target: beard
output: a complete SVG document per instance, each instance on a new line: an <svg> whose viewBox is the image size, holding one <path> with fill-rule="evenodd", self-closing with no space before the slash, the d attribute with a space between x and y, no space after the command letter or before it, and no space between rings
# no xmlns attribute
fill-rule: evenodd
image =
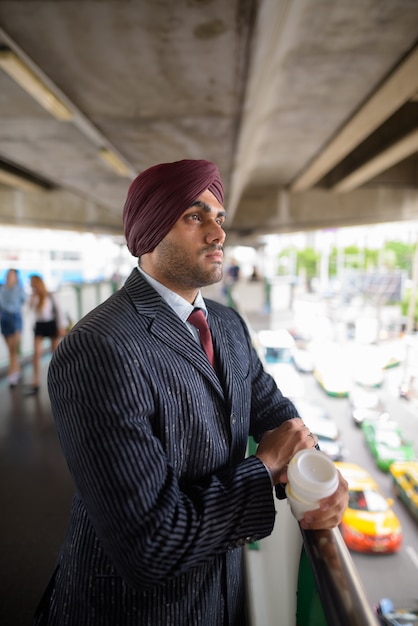
<svg viewBox="0 0 418 626"><path fill-rule="evenodd" d="M221 264L213 264L210 268L206 269L202 267L188 255L186 250L182 247L165 239L158 245L158 271L161 277L163 275L169 282L187 288L199 289L221 281L223 276L223 269ZM202 258L210 251L222 249L222 245L212 245L202 249L201 254Z"/></svg>

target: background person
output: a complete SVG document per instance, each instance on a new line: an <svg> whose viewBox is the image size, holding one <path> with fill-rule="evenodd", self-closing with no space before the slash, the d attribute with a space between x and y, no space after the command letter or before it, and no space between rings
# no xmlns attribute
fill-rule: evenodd
<svg viewBox="0 0 418 626"><path fill-rule="evenodd" d="M226 267L223 274L223 287L222 291L225 296L226 300L226 305L237 309L237 304L235 300L234 289L240 278L240 274L241 272L240 267L237 262L233 257L229 263Z"/></svg>
<svg viewBox="0 0 418 626"><path fill-rule="evenodd" d="M26 300L27 296L21 283L17 269L9 269L6 274L5 283L0 286L0 318L1 332L7 345L9 361L8 368L8 380L10 387L15 387L18 383L21 376L21 372L19 360L19 353L20 341L23 323L22 320L22 306Z"/></svg>
<svg viewBox="0 0 418 626"><path fill-rule="evenodd" d="M318 443L263 367L252 345L246 324L236 311L201 296L200 287L221 281L225 215L222 184L217 167L208 161L185 160L152 167L138 176L130 186L124 209L124 225L128 248L139 261L122 288L82 319L56 349L48 370L48 388L60 441L76 486L69 527L54 574L38 609L35 624L110 626L244 626L245 603L242 546L271 534L276 518L273 486L287 480L286 466L296 451ZM340 475L337 493L321 501L321 508L306 514L300 524L305 528L330 528L339 524L347 503L347 484ZM197 330L187 320L196 307L206 316L212 335L216 362L213 368L201 346ZM260 442L256 454L246 458L248 435Z"/></svg>
<svg viewBox="0 0 418 626"><path fill-rule="evenodd" d="M29 308L33 313L35 318L34 331L33 376L32 384L27 391L26 395L38 394L40 383L40 363L43 351L43 347L44 339L49 339L51 343L51 351L54 352L57 347L60 340L66 333L66 320L56 295L49 292L41 276L33 274L30 278L30 285L32 289L32 294L29 299Z"/></svg>
<svg viewBox="0 0 418 626"><path fill-rule="evenodd" d="M237 262L233 257L230 262L230 263L226 269L226 278L229 283L234 284L238 282L240 278L240 267Z"/></svg>

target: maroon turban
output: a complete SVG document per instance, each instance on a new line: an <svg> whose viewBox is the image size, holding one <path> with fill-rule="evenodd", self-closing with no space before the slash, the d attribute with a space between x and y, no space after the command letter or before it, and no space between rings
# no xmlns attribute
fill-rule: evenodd
<svg viewBox="0 0 418 626"><path fill-rule="evenodd" d="M123 218L124 230L128 248L133 256L138 257L152 251L168 233L179 218L197 199L207 189L212 192L218 201L223 205L223 187L218 168L214 163L204 160L183 160L175 162L159 164L149 168L137 176L131 184L129 188L123 212Z"/></svg>

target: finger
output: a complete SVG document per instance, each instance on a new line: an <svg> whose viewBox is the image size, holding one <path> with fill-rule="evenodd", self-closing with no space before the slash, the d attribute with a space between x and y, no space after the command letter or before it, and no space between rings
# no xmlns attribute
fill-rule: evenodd
<svg viewBox="0 0 418 626"><path fill-rule="evenodd" d="M309 438L312 439L312 443L311 447L315 448L318 442L318 437L311 432L308 432L307 436L308 440Z"/></svg>
<svg viewBox="0 0 418 626"><path fill-rule="evenodd" d="M287 466L286 466L279 475L279 482L283 484L287 484L288 480L287 470Z"/></svg>
<svg viewBox="0 0 418 626"><path fill-rule="evenodd" d="M320 530L323 529L330 529L338 526L340 520L340 516L338 514L335 510L329 510L325 512L317 510L317 511L306 512L300 523L301 527L304 529Z"/></svg>
<svg viewBox="0 0 418 626"><path fill-rule="evenodd" d="M300 417L298 416L291 419L292 420L287 420L288 423L291 423L300 425L304 425L303 419Z"/></svg>

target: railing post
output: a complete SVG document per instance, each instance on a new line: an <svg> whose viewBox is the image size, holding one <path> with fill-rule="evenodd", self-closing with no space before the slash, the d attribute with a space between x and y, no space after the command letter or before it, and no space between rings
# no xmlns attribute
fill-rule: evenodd
<svg viewBox="0 0 418 626"><path fill-rule="evenodd" d="M378 621L368 603L362 583L338 527L331 530L306 531L301 529L305 551L311 565L316 586L328 626L378 626ZM303 622L298 620L298 626L308 626Z"/></svg>

